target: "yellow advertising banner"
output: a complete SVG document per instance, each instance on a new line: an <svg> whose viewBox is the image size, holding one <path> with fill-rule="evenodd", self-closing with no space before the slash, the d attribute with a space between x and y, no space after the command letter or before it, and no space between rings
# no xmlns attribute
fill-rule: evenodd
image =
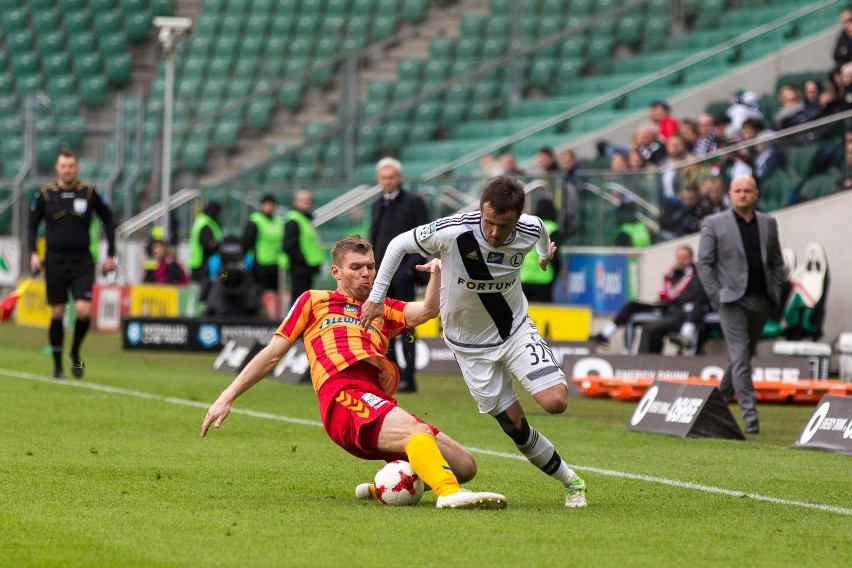
<svg viewBox="0 0 852 568"><path fill-rule="evenodd" d="M179 287L155 285L138 285L132 287L130 293L130 299L129 316L160 317L177 317L179 313Z"/></svg>
<svg viewBox="0 0 852 568"><path fill-rule="evenodd" d="M529 315L538 328L539 332L546 340L565 341L587 341L590 334L592 319L592 312L590 308L558 305L529 305ZM417 337L430 338L439 338L443 335L440 319L436 318L416 327Z"/></svg>

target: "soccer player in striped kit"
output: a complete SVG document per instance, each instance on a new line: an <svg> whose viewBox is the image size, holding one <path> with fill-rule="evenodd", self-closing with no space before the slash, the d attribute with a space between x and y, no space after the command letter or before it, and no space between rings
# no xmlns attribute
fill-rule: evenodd
<svg viewBox="0 0 852 568"><path fill-rule="evenodd" d="M586 507L586 485L559 455L550 441L528 423L514 387L513 378L517 379L544 410L552 415L562 413L567 405L567 381L550 349L527 314L528 304L522 292L519 272L525 255L535 247L539 257L539 266L544 270L556 252L556 246L550 239L541 219L524 213L525 193L522 184L512 177L502 176L490 181L481 194L479 211L450 216L399 235L389 245L368 301L363 304L361 322L365 328L383 312L382 303L391 277L404 254L417 252L426 257L437 255L442 259L440 310L445 342L455 355L465 381L481 412L493 416L521 453L534 465L564 485L566 507Z"/></svg>
<svg viewBox="0 0 852 568"><path fill-rule="evenodd" d="M495 493L468 491L459 484L472 479L476 472L476 465L471 453L442 432L399 407L393 397L399 383L399 368L384 355L390 339L437 316L441 262L436 259L417 267L420 271L433 273L422 302L403 302L389 299L383 300L382 321L363 329L360 324L360 307L369 295L375 276L375 262L371 244L355 235L338 241L332 249L332 274L338 284L336 291L309 290L299 297L267 346L256 355L210 408L202 424L201 436L205 436L211 425L220 426L229 413L233 401L269 373L298 339L302 337L310 364L311 379L318 396L322 422L330 438L349 453L362 459L407 460L420 478L437 494L437 508L501 509L506 507L506 497ZM371 494L368 483L355 489L357 498L369 498Z"/></svg>

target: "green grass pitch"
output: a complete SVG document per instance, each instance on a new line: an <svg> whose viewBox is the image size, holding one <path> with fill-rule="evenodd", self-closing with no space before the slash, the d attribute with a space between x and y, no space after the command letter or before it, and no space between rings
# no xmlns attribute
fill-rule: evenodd
<svg viewBox="0 0 852 568"><path fill-rule="evenodd" d="M504 493L510 502L506 511L435 510L435 496L428 493L417 507L393 508L354 499L354 485L370 479L381 463L356 460L332 444L319 425L316 398L310 386L264 381L240 398L222 428L201 439L198 434L206 409L233 377L212 371L213 355L121 351L119 336L91 334L83 348L88 370L84 381L51 381L46 332L0 324L0 566L591 566L852 566L852 457L789 448L812 413L813 406L760 406L762 434L743 442L685 439L628 432L624 428L635 404L572 397L565 415L546 416L524 395L530 422L553 441L560 453L588 483L588 509L565 509L560 485L525 462L491 418L479 415L459 376L419 375L420 393L399 396L400 403L475 451L480 473L467 487Z"/></svg>

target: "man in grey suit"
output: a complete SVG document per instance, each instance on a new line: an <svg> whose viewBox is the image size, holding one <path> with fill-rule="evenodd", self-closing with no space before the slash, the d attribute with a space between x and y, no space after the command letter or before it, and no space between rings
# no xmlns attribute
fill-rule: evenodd
<svg viewBox="0 0 852 568"><path fill-rule="evenodd" d="M755 404L755 393L752 381L751 360L769 315L779 304L785 275L776 219L754 210L759 194L756 182L751 176L740 176L731 181L729 192L732 208L704 219L702 227L697 263L698 275L712 304L719 312L722 330L728 347L729 363L721 381L720 391L727 400L735 393L740 406L747 433L759 434L759 419Z"/></svg>

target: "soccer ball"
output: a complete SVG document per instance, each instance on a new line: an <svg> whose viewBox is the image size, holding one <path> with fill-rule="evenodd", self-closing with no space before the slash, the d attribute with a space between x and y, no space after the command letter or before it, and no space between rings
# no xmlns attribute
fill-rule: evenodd
<svg viewBox="0 0 852 568"><path fill-rule="evenodd" d="M381 467L376 474L374 481L376 497L382 504L394 506L405 506L417 504L423 496L424 490L424 484L407 461L397 460L388 463Z"/></svg>

